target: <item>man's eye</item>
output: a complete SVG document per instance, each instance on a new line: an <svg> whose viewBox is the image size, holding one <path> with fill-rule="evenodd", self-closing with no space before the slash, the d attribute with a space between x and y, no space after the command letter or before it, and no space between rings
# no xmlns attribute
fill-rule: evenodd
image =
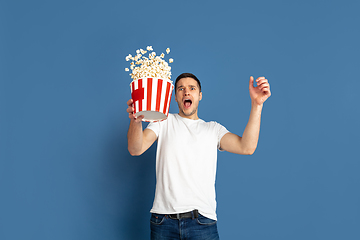
<svg viewBox="0 0 360 240"><path fill-rule="evenodd" d="M195 90L194 86L193 88L192 86L191 90Z"/></svg>

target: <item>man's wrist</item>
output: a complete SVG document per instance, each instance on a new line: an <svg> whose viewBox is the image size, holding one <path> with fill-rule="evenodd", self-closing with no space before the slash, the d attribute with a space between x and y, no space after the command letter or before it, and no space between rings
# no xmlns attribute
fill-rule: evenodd
<svg viewBox="0 0 360 240"><path fill-rule="evenodd" d="M252 101L251 104L252 104L252 108L255 110L262 110L263 106L263 102L262 104L259 104L254 101Z"/></svg>

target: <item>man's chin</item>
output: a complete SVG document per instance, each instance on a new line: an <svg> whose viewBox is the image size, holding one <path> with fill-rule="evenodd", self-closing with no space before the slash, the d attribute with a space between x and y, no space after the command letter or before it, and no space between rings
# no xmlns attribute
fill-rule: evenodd
<svg viewBox="0 0 360 240"><path fill-rule="evenodd" d="M194 115L196 112L196 110L191 111L190 108L188 111L186 110L181 109L183 110L181 111L183 115L188 117Z"/></svg>

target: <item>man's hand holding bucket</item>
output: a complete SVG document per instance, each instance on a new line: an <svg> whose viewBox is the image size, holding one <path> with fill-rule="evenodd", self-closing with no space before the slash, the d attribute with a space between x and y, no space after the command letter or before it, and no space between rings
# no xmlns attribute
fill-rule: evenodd
<svg viewBox="0 0 360 240"><path fill-rule="evenodd" d="M136 122L141 122L144 117L145 116L141 115L138 117L136 117L135 113L134 115L133 99L129 99L131 100L128 100L127 104L128 104L127 112L129 113L129 117L130 119L135 121Z"/></svg>

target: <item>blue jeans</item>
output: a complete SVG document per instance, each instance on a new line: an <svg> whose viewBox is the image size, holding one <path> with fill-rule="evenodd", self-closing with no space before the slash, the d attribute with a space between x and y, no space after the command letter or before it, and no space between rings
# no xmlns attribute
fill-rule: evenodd
<svg viewBox="0 0 360 240"><path fill-rule="evenodd" d="M219 240L219 237L217 229L217 221L207 218L199 214L198 218L192 218L172 219L167 215L162 214L158 214L152 213L150 221L151 233L151 240L173 240L177 239L186 240Z"/></svg>

